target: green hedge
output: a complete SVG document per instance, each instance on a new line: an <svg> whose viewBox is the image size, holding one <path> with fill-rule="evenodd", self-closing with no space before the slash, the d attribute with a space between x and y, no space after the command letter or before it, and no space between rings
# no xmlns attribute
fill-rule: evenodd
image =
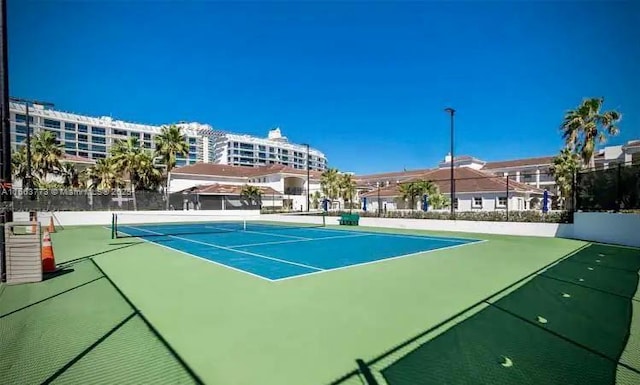
<svg viewBox="0 0 640 385"><path fill-rule="evenodd" d="M513 211L509 213L509 222L526 222L549 223L572 223L573 213L565 211L543 214L539 211ZM386 213L382 213L380 217L389 218L428 219L447 220L451 219L449 212L429 212L415 211L411 212L401 211L389 211ZM507 221L506 211L472 211L470 212L456 212L456 220L479 221ZM377 213L373 212L357 212L362 217L378 217ZM336 211L327 213L328 216L340 216L344 211Z"/></svg>

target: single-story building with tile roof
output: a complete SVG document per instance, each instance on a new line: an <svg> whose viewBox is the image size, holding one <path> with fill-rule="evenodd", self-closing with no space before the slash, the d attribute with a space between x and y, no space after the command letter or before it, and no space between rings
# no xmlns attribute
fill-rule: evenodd
<svg viewBox="0 0 640 385"><path fill-rule="evenodd" d="M249 202L241 197L243 185L234 185L214 183L215 184L199 185L177 192L171 194L170 204L175 209L179 209L188 210L192 209L207 210L244 210L259 209L265 207L274 207L278 208L283 206L283 194L267 186L257 186L260 190L262 195L260 202Z"/></svg>
<svg viewBox="0 0 640 385"><path fill-rule="evenodd" d="M454 169L455 196L454 205L458 211L473 211L478 210L489 211L506 209L508 204L509 210L525 210L537 208L543 198L544 190L525 184L510 179L507 186L507 179L472 168L466 167L458 167ZM373 188L366 192L360 194L360 199L367 197L369 211L376 211L379 207L384 210L411 209L410 203L401 201L400 184L422 180L432 182L438 186L440 193L448 197L451 195L450 168L440 168L407 178L400 182L379 188ZM420 199L416 199L414 210L420 208Z"/></svg>
<svg viewBox="0 0 640 385"><path fill-rule="evenodd" d="M238 190L245 184L257 186L265 191L263 195L263 206L286 207L298 211L306 210L307 200L307 171L288 167L281 165L273 165L257 167L248 167L206 163L199 163L177 168L172 171L169 180L169 193L183 192L198 186L216 185L215 189L220 190L226 188L222 186L235 186ZM309 191L311 195L320 190L320 180L321 172L315 171L309 171Z"/></svg>

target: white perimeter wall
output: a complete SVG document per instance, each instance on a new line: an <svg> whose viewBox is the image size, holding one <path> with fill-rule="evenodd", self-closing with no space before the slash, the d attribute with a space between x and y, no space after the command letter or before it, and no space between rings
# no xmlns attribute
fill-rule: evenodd
<svg viewBox="0 0 640 385"><path fill-rule="evenodd" d="M574 214L573 234L573 238L583 240L615 244L636 247L640 247L640 214L616 213L602 213L594 212L584 213L578 212Z"/></svg>
<svg viewBox="0 0 640 385"><path fill-rule="evenodd" d="M141 211L133 212L97 211L73 212L55 212L54 225L70 226L79 225L111 225L113 213L118 214L118 224L135 223L177 221L189 222L200 221L209 221L213 217L237 219L254 219L259 218L260 214L259 210L214 210L180 211L177 210L173 211ZM42 212L38 214L38 220L42 226L48 226L50 222L51 214ZM29 217L27 212L16 212L14 215L14 222L20 222L28 221Z"/></svg>

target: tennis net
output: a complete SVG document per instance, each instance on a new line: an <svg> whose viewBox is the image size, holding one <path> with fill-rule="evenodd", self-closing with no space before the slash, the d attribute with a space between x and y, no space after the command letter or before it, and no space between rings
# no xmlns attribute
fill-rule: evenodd
<svg viewBox="0 0 640 385"><path fill-rule="evenodd" d="M185 212L169 213L156 213L127 212L123 213L114 213L112 220L112 238L145 237L209 233L221 233L250 231L269 231L283 229L290 229L324 227L326 222L324 214L320 212L277 214L238 215L220 215Z"/></svg>

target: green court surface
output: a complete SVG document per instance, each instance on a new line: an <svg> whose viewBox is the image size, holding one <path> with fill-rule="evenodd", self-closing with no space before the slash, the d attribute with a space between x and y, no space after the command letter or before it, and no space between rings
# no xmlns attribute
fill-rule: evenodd
<svg viewBox="0 0 640 385"><path fill-rule="evenodd" d="M280 281L269 281L136 238L110 239L110 231L102 227L70 227L52 235L57 263L64 269L41 283L0 287L0 382L15 384L163 384L286 385L363 384L368 374L380 385L461 384L640 384L640 320L638 285L640 250L563 239L393 230L398 233L478 239L482 242ZM364 360L362 371L357 372L356 358Z"/></svg>

